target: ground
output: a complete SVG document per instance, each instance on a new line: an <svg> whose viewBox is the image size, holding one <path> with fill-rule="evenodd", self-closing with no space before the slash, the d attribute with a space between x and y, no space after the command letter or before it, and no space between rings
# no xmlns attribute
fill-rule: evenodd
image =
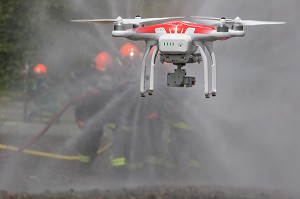
<svg viewBox="0 0 300 199"><path fill-rule="evenodd" d="M66 161L62 160L30 155L22 153L14 154L9 158L0 158L0 199L59 199L68 198L72 199L103 198L109 199L122 198L136 199L134 198L161 199L191 198L208 199L287 199L298 198L289 195L285 195L282 191L261 189L245 188L233 188L226 186L218 186L194 184L190 182L172 182L164 183L158 180L147 184L145 179L140 179L140 181L135 183L127 183L119 181L117 178L111 179L109 176L109 170L103 170L104 158L108 159L105 151L98 159L91 173L80 173L80 165L78 161ZM43 128L45 124L39 123L27 124L22 122L21 111L22 104L18 103L12 105L11 103L7 104L2 104L1 108L0 143L11 146L21 146L30 141L38 132L38 130ZM76 151L71 148L67 148L70 135L67 133L60 133L59 129L71 128L76 127L71 118L73 110L69 110L69 116L67 116L58 124L54 124L54 131L48 133L40 140L29 148L29 149L40 151L70 155L76 155ZM7 150L0 149L0 154L8 153ZM25 130L18 133L19 129ZM15 121L11 121L13 117Z"/></svg>
<svg viewBox="0 0 300 199"><path fill-rule="evenodd" d="M232 189L205 187L189 186L185 187L171 186L165 186L161 187L157 186L150 187L142 187L130 189L125 188L121 189L113 190L100 190L96 189L88 191L81 191L81 192L71 189L65 192L55 192L45 191L44 193L36 194L20 193L22 194L13 194L2 191L0 193L0 198L3 199L60 199L66 198L71 199L86 199L90 198L97 199L110 199L108 198L116 199L120 198L125 199L182 199L247 199L293 199L290 197L284 196L283 194L276 192L266 192L255 190L250 191L245 189Z"/></svg>

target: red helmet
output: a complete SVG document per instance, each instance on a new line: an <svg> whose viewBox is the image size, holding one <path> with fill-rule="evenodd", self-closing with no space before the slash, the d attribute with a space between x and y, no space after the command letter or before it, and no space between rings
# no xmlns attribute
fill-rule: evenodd
<svg viewBox="0 0 300 199"><path fill-rule="evenodd" d="M99 52L95 58L95 68L102 72L106 71L107 67L111 67L112 65L112 59L111 55L103 51Z"/></svg>
<svg viewBox="0 0 300 199"><path fill-rule="evenodd" d="M36 65L33 69L33 73L37 75L42 75L47 74L48 71L46 66L43 64L40 64Z"/></svg>
<svg viewBox="0 0 300 199"><path fill-rule="evenodd" d="M140 55L140 53L137 47L134 45L130 43L127 43L123 45L120 50L121 56L123 59L126 58L130 58L139 57Z"/></svg>

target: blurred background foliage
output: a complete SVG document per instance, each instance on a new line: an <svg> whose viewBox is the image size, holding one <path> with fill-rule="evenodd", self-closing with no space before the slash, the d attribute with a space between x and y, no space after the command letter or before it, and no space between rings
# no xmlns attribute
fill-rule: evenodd
<svg viewBox="0 0 300 199"><path fill-rule="evenodd" d="M65 8L63 1L49 0L29 0L23 1L17 0L3 1L0 1L0 89L5 90L18 87L21 79L22 79L22 68L25 64L34 65L44 57L42 48L46 45L45 41L48 41L52 37L58 33L54 31L60 31L56 28L53 28L63 21L67 19L67 11ZM47 15L51 17L40 17ZM43 12L48 12L46 13L40 14Z"/></svg>
<svg viewBox="0 0 300 199"><path fill-rule="evenodd" d="M120 15L123 17L133 17L138 14L144 17L164 16L166 13L160 12L156 5L158 1L139 1L134 4L130 3L124 7L118 1L78 0L8 0L0 0L0 91L14 90L22 89L22 69L26 63L32 68L39 63L46 64L49 70L49 75L55 82L64 84L71 71L80 68L90 66L96 54L101 50L105 50L118 56L119 46L126 41L119 39L111 40L111 26L102 26L70 23L70 19L93 18L114 18ZM167 0L162 3L160 2L161 8L172 11L170 7L165 7L171 0ZM138 13L132 13L132 9L138 11ZM142 45L139 46L143 49Z"/></svg>

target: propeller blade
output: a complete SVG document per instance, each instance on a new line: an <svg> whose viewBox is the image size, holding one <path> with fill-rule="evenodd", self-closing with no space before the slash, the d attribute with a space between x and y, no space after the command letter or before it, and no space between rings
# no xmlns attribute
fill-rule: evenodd
<svg viewBox="0 0 300 199"><path fill-rule="evenodd" d="M123 18L119 16L120 17L118 17L115 19L85 19L75 20L71 20L71 22L80 22L95 23L103 23L105 24L109 23L120 22L120 24L123 20Z"/></svg>
<svg viewBox="0 0 300 199"><path fill-rule="evenodd" d="M124 19L121 17L119 17L115 19L91 19L73 20L70 21L74 22L79 22L96 23L105 23L103 24L110 23L119 22L125 24L138 24L150 22L156 21L160 21L172 19L176 19L185 18L180 16L181 17L172 17L154 18L144 18L138 17L131 19Z"/></svg>
<svg viewBox="0 0 300 199"><path fill-rule="evenodd" d="M223 23L230 24L240 24L246 26L264 25L270 25L281 24L285 24L286 22L267 21L263 21L249 20L243 20L239 17L234 18L236 19L217 18L213 17L192 16L190 17L195 18L197 19L205 22L206 21L217 21L217 22L212 24L217 25L223 24L222 23L222 19L223 21Z"/></svg>
<svg viewBox="0 0 300 199"><path fill-rule="evenodd" d="M200 16L191 16L191 18L201 19L206 20L216 20L214 21L219 20L222 18L211 17L201 16Z"/></svg>
<svg viewBox="0 0 300 199"><path fill-rule="evenodd" d="M206 23L204 24L213 25L223 25L231 23L234 23L234 20L232 19L226 19L225 17L219 18L214 17L198 16L191 16L191 17L201 21L202 22ZM215 21L213 22L208 22L210 21Z"/></svg>
<svg viewBox="0 0 300 199"><path fill-rule="evenodd" d="M207 19L203 20L205 19L201 20L203 19L199 20L201 19L197 20L201 23L206 24L204 25L214 26L221 25L220 21L210 20L205 20Z"/></svg>
<svg viewBox="0 0 300 199"><path fill-rule="evenodd" d="M71 20L71 22L75 22L90 23L102 23L104 24L117 22L119 20L115 19L84 19L80 20Z"/></svg>
<svg viewBox="0 0 300 199"><path fill-rule="evenodd" d="M247 20L242 20L241 23L242 25L247 26L263 25L273 25L280 24L284 24L287 22L283 22L267 21L263 21Z"/></svg>
<svg viewBox="0 0 300 199"><path fill-rule="evenodd" d="M127 19L123 19L123 23L126 24L138 24L150 22L159 21L167 20L172 19L176 19L185 18L181 16L179 17L171 17L155 18L141 18Z"/></svg>

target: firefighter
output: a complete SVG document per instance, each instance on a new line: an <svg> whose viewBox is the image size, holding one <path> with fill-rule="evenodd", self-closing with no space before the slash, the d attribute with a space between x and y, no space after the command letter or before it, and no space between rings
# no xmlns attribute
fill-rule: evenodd
<svg viewBox="0 0 300 199"><path fill-rule="evenodd" d="M53 85L50 81L48 77L48 70L45 64L37 64L33 69L32 71L33 77L31 80L31 85L28 91L29 97L33 99L35 107L34 108L32 112L27 117L28 121L33 121L43 119L44 117L48 118L52 116L56 111L56 100L55 96L53 92Z"/></svg>
<svg viewBox="0 0 300 199"><path fill-rule="evenodd" d="M202 163L200 160L203 150L199 150L203 147L202 146L199 139L201 132L200 130L195 130L190 124L186 114L185 115L186 110L182 101L182 98L178 97L179 93L174 90L170 91L169 89L164 92L165 96L162 100L166 102L162 105L164 106L164 113L163 117L166 130L163 135L164 154L165 178L172 181L177 179L186 180L190 180L193 178L197 178L202 169ZM183 91L179 91L182 96L184 96ZM167 99L173 99L168 101Z"/></svg>
<svg viewBox="0 0 300 199"><path fill-rule="evenodd" d="M120 53L122 61L127 63L124 64L127 66L127 67L131 65L133 60L137 59L137 61L141 58L141 54L137 46L136 46L131 43L125 43L120 49Z"/></svg>
<svg viewBox="0 0 300 199"><path fill-rule="evenodd" d="M89 118L93 117L100 109L103 103L97 103L98 98L101 98L102 94L100 94L100 90L104 90L108 89L99 84L100 79L108 82L112 78L109 73L112 67L112 59L110 55L104 51L100 51L96 56L94 63L91 67L87 68L76 73L73 72L72 75L73 82L80 82L78 86L81 94L86 95L77 105L75 109L75 118L78 126L81 130L84 127Z"/></svg>
<svg viewBox="0 0 300 199"><path fill-rule="evenodd" d="M152 143L152 149L148 150L147 161L148 165L152 163L152 168L155 168L156 175L162 180L171 181L178 179L187 179L192 176L190 170L197 171L201 170L200 153L199 147L197 144L198 137L200 132L195 131L189 123L188 118L185 118L184 97L186 95L182 89L180 90L173 89L167 86L165 81L160 81L166 78L166 74L173 69L170 64L164 64L160 67L157 67L156 76L160 79L155 86L159 87L156 91L155 95L150 98L153 98L148 107L148 122L150 132L148 138Z"/></svg>
<svg viewBox="0 0 300 199"><path fill-rule="evenodd" d="M114 133L113 138L113 150L111 158L111 164L115 176L118 180L123 181L128 179L130 170L135 169L141 167L141 161L137 160L137 155L133 153L134 149L132 143L134 138L137 131L137 124L135 124L135 118L136 104L131 103L125 107L121 107L125 111L119 112L121 113L117 121L117 127ZM136 46L130 43L126 43L120 47L120 70L119 87L123 89L120 90L128 90L128 95L127 99L129 102L137 99L135 93L136 93L137 77L138 71L136 65L140 63L141 56L140 52Z"/></svg>
<svg viewBox="0 0 300 199"><path fill-rule="evenodd" d="M98 150L103 133L103 129L105 124L98 126L88 125L91 120L95 120L97 113L101 111L106 105L110 101L113 90L113 82L112 69L113 61L111 55L106 52L102 51L96 55L93 65L82 72L72 74L72 79L74 79L81 82L81 88L84 92L80 92L85 96L76 104L75 111L75 117L78 127L83 131L78 141L78 148L80 155L80 162L82 163L80 169L84 172L90 172L91 166L97 154L97 150Z"/></svg>
<svg viewBox="0 0 300 199"><path fill-rule="evenodd" d="M118 177L123 176L122 180L130 178L133 179L142 179L145 181L149 181L161 177L161 172L163 165L163 158L162 137L161 137L164 124L161 115L161 104L157 102L157 96L153 96L150 98L140 98L137 87L139 86L140 70L137 70L141 64L141 54L136 46L130 43L126 43L120 48L120 52L123 70L126 74L123 82L126 87L130 88L131 99L136 101L136 103L130 104L121 115L120 120L117 125L118 126L113 137L113 155L111 159L112 166Z"/></svg>
<svg viewBox="0 0 300 199"><path fill-rule="evenodd" d="M165 134L164 132L165 126L164 115L167 110L164 106L166 102L162 97L161 93L167 93L165 82L163 80L166 76L166 72L161 70L161 67L157 67L155 74L155 77L160 80L156 82L155 87L157 87L155 95L145 98L143 104L144 110L142 114L144 115L144 126L141 132L143 138L144 146L144 171L147 179L150 183L154 180L163 180L164 176L164 148L163 143ZM147 61L148 65L155 49L151 48Z"/></svg>
<svg viewBox="0 0 300 199"><path fill-rule="evenodd" d="M136 46L131 43L126 43L120 47L120 58L119 60L121 72L123 74L121 78L120 79L120 85L127 86L130 84L136 83L140 80L138 80L140 73L139 66L141 65L141 61L142 55L140 51L137 46Z"/></svg>
<svg viewBox="0 0 300 199"><path fill-rule="evenodd" d="M116 147L123 145L124 147L118 149L120 150L115 162L115 167L123 168L123 173L127 169L137 177L142 178L144 182L154 180L172 180L178 178L183 178L187 179L191 176L189 171L201 170L201 164L199 156L199 148L197 144L198 135L195 131L183 116L184 110L180 108L184 106L181 98L177 97L180 91L182 96L182 90L176 92L168 87L164 81L157 81L156 86L160 88L156 90L156 94L147 98L142 98L139 104L135 104L132 108L133 110L128 112L126 123L128 127L127 131L116 132L116 136L114 136ZM132 69L126 71L130 72L129 77L133 76L134 71L138 71L137 78L139 80L140 71L136 70L136 66L141 66L140 54L132 44L128 43L121 47L121 57L125 67ZM166 79L167 70L170 69L170 65L166 64L162 67L158 67L156 74L160 80ZM138 119L133 119L135 113L138 115ZM138 86L140 82L133 82ZM131 143L134 139L134 144Z"/></svg>

